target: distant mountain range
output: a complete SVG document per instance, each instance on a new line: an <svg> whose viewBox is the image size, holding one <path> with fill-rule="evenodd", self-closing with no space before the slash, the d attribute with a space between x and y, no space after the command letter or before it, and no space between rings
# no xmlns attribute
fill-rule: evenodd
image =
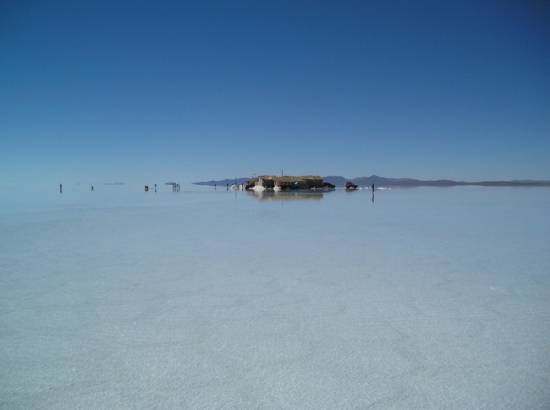
<svg viewBox="0 0 550 410"><path fill-rule="evenodd" d="M366 177L346 178L342 176L327 176L323 178L325 182L328 182L338 187L344 187L346 182L350 181L359 186L370 186L373 184L376 186L412 187L431 186L445 187L456 186L465 186L469 185L476 186L546 186L550 187L550 180L508 180L470 181L457 181L444 179L432 180L423 180L411 178L388 178L375 175ZM221 186L246 183L250 178L238 178L195 182L196 185L211 186Z"/></svg>

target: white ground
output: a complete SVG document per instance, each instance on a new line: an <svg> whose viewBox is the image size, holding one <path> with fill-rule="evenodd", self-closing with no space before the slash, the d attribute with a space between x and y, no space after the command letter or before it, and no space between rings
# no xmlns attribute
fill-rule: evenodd
<svg viewBox="0 0 550 410"><path fill-rule="evenodd" d="M407 409L550 409L550 189L399 189L380 193L372 205L369 192L327 194L320 200L260 201L245 193L222 192L140 193L128 195L117 192L72 193L68 189L63 196L6 201L0 211L0 407L8 409L49 408L53 409L174 408L205 409L336 409L340 408Z"/></svg>

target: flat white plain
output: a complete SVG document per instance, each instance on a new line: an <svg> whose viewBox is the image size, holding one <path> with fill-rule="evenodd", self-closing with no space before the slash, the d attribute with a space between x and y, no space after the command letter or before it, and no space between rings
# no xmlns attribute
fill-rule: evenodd
<svg viewBox="0 0 550 410"><path fill-rule="evenodd" d="M13 409L138 408L255 408L319 409L354 408L439 409L443 408L542 409L550 406L550 190L514 188L442 188L397 189L377 193L373 204L369 191L328 193L321 198L264 201L248 193L201 190L194 192L129 192L127 187L97 187L94 193L66 186L64 194L29 193L23 196L3 191L0 215L0 407Z"/></svg>

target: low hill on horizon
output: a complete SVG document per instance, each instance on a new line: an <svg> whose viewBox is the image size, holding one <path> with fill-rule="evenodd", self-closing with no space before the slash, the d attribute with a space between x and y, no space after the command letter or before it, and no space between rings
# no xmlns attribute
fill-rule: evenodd
<svg viewBox="0 0 550 410"><path fill-rule="evenodd" d="M212 180L200 182L196 182L192 183L195 185L210 186L226 186L228 183L229 185L236 184L245 184L252 178L242 177L240 178L223 179L219 180Z"/></svg>

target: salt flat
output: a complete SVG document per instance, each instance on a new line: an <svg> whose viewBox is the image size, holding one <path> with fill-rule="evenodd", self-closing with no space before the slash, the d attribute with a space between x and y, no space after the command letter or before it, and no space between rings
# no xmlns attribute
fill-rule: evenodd
<svg viewBox="0 0 550 410"><path fill-rule="evenodd" d="M0 407L8 409L144 408L235 409L337 409L360 408L385 409L544 409L550 407L550 189L468 187L400 189L378 192L373 204L370 192L335 192L316 197L255 197L251 194L208 190L152 193L133 192L127 187L98 187L94 193L66 186L64 194L3 192L0 201Z"/></svg>

